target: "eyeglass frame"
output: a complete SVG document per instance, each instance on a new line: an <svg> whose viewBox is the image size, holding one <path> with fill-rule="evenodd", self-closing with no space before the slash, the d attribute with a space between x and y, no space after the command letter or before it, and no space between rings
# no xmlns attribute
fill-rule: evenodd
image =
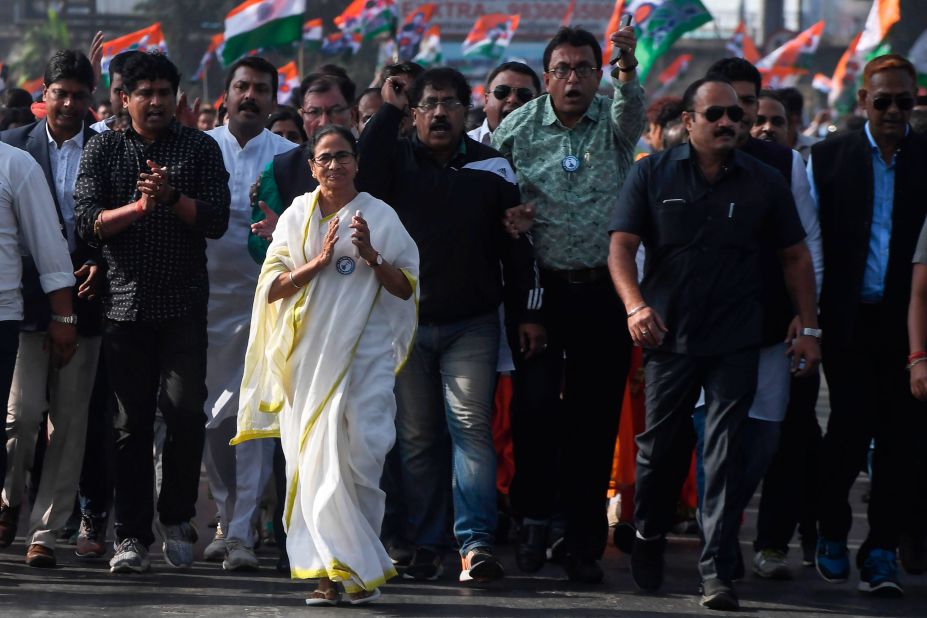
<svg viewBox="0 0 927 618"><path fill-rule="evenodd" d="M329 117L339 115L350 111L352 107L338 104L327 108L311 108L307 109L302 107L298 108L301 115L316 119L325 116ZM318 113L311 110L318 109Z"/></svg>
<svg viewBox="0 0 927 618"><path fill-rule="evenodd" d="M321 167L329 167L332 161L336 162L340 166L346 166L350 160L356 160L357 154L351 151L341 150L343 151L338 151L333 154L325 153L317 157L313 156L309 160ZM319 160L326 156L328 160Z"/></svg>
<svg viewBox="0 0 927 618"><path fill-rule="evenodd" d="M463 103L459 98L454 97L436 101L421 101L414 107L424 113L432 113L436 111L439 106L443 106L447 112L453 112L463 108L470 108L469 104Z"/></svg>
<svg viewBox="0 0 927 618"><path fill-rule="evenodd" d="M571 73L575 73L578 79L583 79L588 78L598 69L593 65L587 63L583 63L574 66L562 63L545 72L553 74L554 77L558 79L568 79ZM567 72L559 76L558 72L563 72L563 70L567 70ZM581 69L585 75L580 73Z"/></svg>

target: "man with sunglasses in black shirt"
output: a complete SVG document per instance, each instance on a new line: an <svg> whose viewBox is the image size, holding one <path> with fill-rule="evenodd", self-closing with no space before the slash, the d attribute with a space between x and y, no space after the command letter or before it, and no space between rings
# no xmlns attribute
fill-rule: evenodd
<svg viewBox="0 0 927 618"><path fill-rule="evenodd" d="M486 116L481 126L469 132L469 137L485 145L491 145L491 135L506 116L537 96L541 91L540 79L529 66L521 62L509 61L498 66L489 74L486 84L483 110Z"/></svg>

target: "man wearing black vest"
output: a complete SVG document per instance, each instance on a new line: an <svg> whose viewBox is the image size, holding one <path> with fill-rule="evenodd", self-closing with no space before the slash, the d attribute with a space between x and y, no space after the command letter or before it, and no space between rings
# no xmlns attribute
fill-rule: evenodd
<svg viewBox="0 0 927 618"><path fill-rule="evenodd" d="M912 277L912 258L927 209L927 139L911 131L908 121L915 102L916 74L912 64L899 55L884 55L867 63L858 100L869 118L864 128L813 145L808 168L819 207L825 269L820 305L822 325L825 331L824 369L830 391L831 413L823 446L819 507L820 526L816 562L819 573L829 582L844 582L851 574L846 542L853 518L847 495L860 470L864 469L870 441L875 440L871 493L868 507L869 535L857 554L857 565L861 570L860 591L897 597L903 593L897 576L896 551L912 485L910 458L918 446L910 422L925 412L912 395L905 370L908 339L906 320Z"/></svg>

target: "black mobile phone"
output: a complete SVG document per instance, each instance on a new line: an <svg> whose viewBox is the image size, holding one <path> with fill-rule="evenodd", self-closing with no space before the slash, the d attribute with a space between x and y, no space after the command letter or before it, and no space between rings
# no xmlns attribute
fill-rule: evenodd
<svg viewBox="0 0 927 618"><path fill-rule="evenodd" d="M619 30L631 24L631 13L624 13L620 19L619 26ZM621 49L617 49L615 54L610 63L612 65L616 65L622 56L623 50Z"/></svg>

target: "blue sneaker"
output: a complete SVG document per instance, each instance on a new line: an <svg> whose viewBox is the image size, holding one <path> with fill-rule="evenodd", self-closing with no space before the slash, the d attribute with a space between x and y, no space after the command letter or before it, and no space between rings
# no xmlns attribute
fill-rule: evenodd
<svg viewBox="0 0 927 618"><path fill-rule="evenodd" d="M884 597L903 597L903 589L898 580L898 573L895 552L882 549L873 549L868 554L861 570L859 588L861 592Z"/></svg>
<svg viewBox="0 0 927 618"><path fill-rule="evenodd" d="M848 579L850 570L849 556L846 543L819 538L817 546L816 561L817 572L829 583L843 583Z"/></svg>

